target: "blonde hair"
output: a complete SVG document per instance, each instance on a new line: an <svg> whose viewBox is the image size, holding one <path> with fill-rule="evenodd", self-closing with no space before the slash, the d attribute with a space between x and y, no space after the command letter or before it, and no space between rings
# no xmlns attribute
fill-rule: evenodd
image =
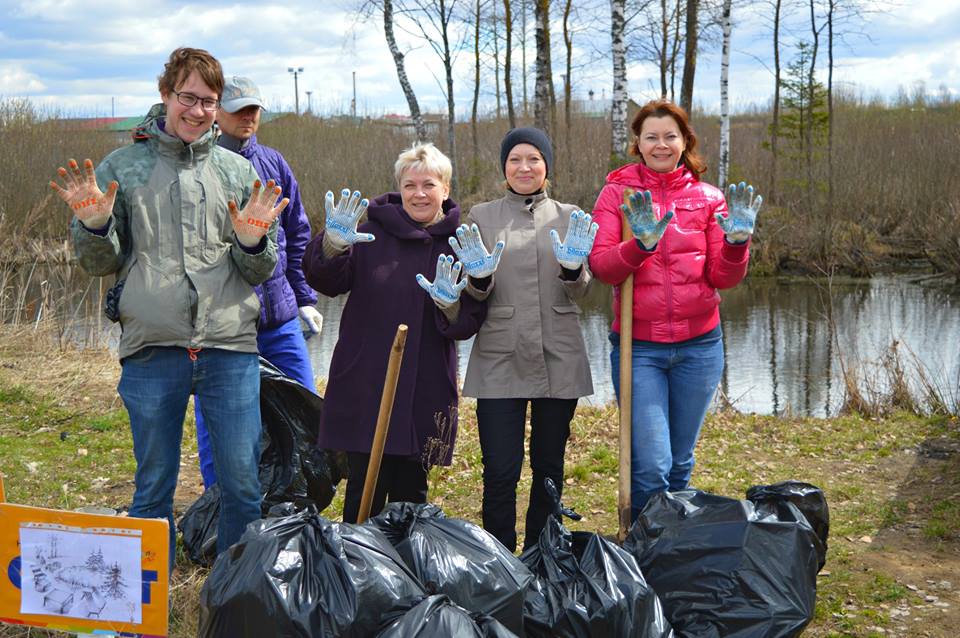
<svg viewBox="0 0 960 638"><path fill-rule="evenodd" d="M418 142L408 149L400 153L395 163L395 177L398 187L404 173L412 168L437 175L445 186L449 186L452 178L452 165L450 159L431 143L422 143Z"/></svg>

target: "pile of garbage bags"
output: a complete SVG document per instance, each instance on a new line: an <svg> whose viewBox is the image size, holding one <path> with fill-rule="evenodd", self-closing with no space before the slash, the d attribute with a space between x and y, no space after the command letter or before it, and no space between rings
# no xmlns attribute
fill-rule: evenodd
<svg viewBox="0 0 960 638"><path fill-rule="evenodd" d="M318 449L315 445L323 403L323 399L296 381L286 376L262 357L260 363L260 400L262 431L259 479L263 496L262 511L265 517L273 506L285 503L293 503L302 508L312 505L320 512L332 502L338 482L348 474L344 455ZM208 566L216 559L216 538L219 515L220 491L218 484L214 484L191 505L178 522L178 530L182 533L185 551L193 562Z"/></svg>
<svg viewBox="0 0 960 638"><path fill-rule="evenodd" d="M381 637L431 636L507 638L511 636L679 638L702 637L771 638L797 636L812 618L816 592L816 575L825 558L829 517L822 491L808 484L791 482L752 488L744 501L692 490L656 496L647 504L622 547L600 534L568 531L562 517L578 518L561 504L554 487L555 509L537 543L517 558L476 524L446 516L436 505L393 503L362 525L335 523L321 516L315 506L277 505L269 518L250 524L238 543L218 557L201 592L200 637L308 636Z"/></svg>

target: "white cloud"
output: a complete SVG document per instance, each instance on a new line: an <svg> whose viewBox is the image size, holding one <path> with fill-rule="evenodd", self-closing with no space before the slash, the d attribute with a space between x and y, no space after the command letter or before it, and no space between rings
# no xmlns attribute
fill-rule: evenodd
<svg viewBox="0 0 960 638"><path fill-rule="evenodd" d="M19 64L11 64L0 61L0 95L8 95L21 96L27 93L41 92L47 89L42 80L35 74L27 71Z"/></svg>

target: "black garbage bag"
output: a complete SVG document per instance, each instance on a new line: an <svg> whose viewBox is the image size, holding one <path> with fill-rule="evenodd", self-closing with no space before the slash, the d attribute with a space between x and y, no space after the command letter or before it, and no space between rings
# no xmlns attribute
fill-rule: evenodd
<svg viewBox="0 0 960 638"><path fill-rule="evenodd" d="M520 558L537 576L527 591L524 608L524 627L528 637L603 638L607 637L670 638L673 633L654 590L648 586L634 557L600 534L568 531L563 525L561 515L578 520L578 515L560 505L558 492L552 481L547 478L545 486L556 502L554 514L550 517L536 544L525 551Z"/></svg>
<svg viewBox="0 0 960 638"><path fill-rule="evenodd" d="M804 515L793 503L785 500L772 507L756 507L752 501L727 498L693 490L656 494L645 506L623 545L636 559L647 580L658 593L669 621L679 635L703 638L782 638L798 636L814 616L819 539Z"/></svg>
<svg viewBox="0 0 960 638"><path fill-rule="evenodd" d="M427 594L382 533L373 527L334 523L309 510L286 517L262 520L250 524L238 543L219 556L201 591L200 638L260 638L267 636L314 638L337 636L347 638L372 636L381 627L383 614L406 601L421 598Z"/></svg>
<svg viewBox="0 0 960 638"><path fill-rule="evenodd" d="M373 526L383 532L402 558L430 593L445 594L455 603L471 611L490 615L515 634L523 635L523 605L525 591L533 576L524 564L491 535L475 524L461 519L446 517L440 508L430 504L390 503L375 517L370 518L365 524Z"/></svg>
<svg viewBox="0 0 960 638"><path fill-rule="evenodd" d="M767 507L776 507L785 500L794 504L803 514L821 542L821 546L817 548L818 554L818 572L825 566L829 528L829 510L824 493L820 488L807 483L795 481L786 481L776 484L764 486L753 486L746 492L746 498L754 503L759 509Z"/></svg>
<svg viewBox="0 0 960 638"><path fill-rule="evenodd" d="M285 376L265 359L260 358L262 439L258 475L263 496L262 512L265 517L272 506L285 502L313 503L320 512L332 502L337 485L347 474L338 453L315 448L323 399L291 378ZM216 557L216 537L219 512L219 489L216 483L192 505L178 522L178 528L183 535L184 547L192 561L209 567Z"/></svg>
<svg viewBox="0 0 960 638"><path fill-rule="evenodd" d="M216 557L217 528L218 524L221 492L219 484L215 484L208 489L191 505L180 519L177 526L183 538L184 549L191 561L198 564L209 566Z"/></svg>
<svg viewBox="0 0 960 638"><path fill-rule="evenodd" d="M516 634L507 629L493 617L468 611L453 602L446 595L438 594L394 608L384 616L384 625L376 638L516 638Z"/></svg>
<svg viewBox="0 0 960 638"><path fill-rule="evenodd" d="M334 498L336 486L346 475L339 472L340 465L331 461L328 452L316 449L323 399L296 381L286 376L262 357L260 363L260 405L263 430L259 475L265 511L274 504L301 499L313 500L321 512Z"/></svg>

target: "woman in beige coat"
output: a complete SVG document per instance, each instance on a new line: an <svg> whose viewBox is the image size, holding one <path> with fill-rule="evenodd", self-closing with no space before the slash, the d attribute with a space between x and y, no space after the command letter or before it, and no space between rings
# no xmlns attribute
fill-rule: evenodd
<svg viewBox="0 0 960 638"><path fill-rule="evenodd" d="M482 511L483 527L512 551L516 549L516 491L524 458L524 437L527 406L531 405L531 430L530 451L533 480L526 517L524 549L536 543L552 507L543 485L547 476L562 488L565 447L578 398L593 393L590 371L579 321L580 309L574 302L585 294L591 279L586 262L597 229L590 216L574 206L550 200L545 189L554 154L547 134L533 127L510 130L501 144L501 163L508 189L503 198L474 206L469 213L474 228L462 227L457 236L464 245L480 245L479 239L470 235L478 230L484 246L498 245L493 254L501 259L494 275L471 269L470 258L461 258L470 277L469 294L488 301L488 313L473 345L463 390L465 396L476 397L484 483Z"/></svg>

